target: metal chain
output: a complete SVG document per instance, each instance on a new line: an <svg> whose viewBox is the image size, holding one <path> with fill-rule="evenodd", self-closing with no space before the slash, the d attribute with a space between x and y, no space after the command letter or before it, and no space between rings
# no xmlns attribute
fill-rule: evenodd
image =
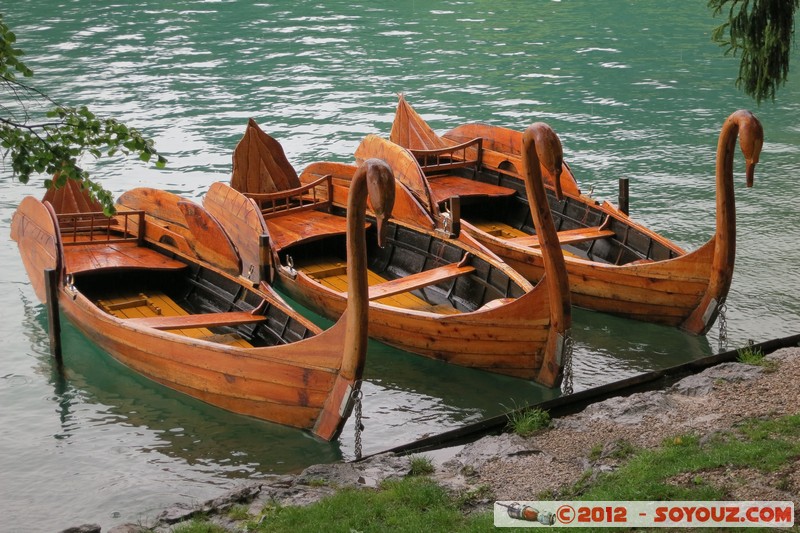
<svg viewBox="0 0 800 533"><path fill-rule="evenodd" d="M573 360L573 351L574 349L573 340L569 331L567 331L565 335L563 353L563 369L562 392L565 395L569 395L573 393L573 370L572 366Z"/></svg>
<svg viewBox="0 0 800 533"><path fill-rule="evenodd" d="M719 329L718 332L718 351L721 352L728 348L728 337L726 313L727 308L725 299L722 299L717 307Z"/></svg>
<svg viewBox="0 0 800 533"><path fill-rule="evenodd" d="M355 398L354 410L355 414L355 443L354 447L355 459L358 460L362 458L362 432L364 428L362 421L362 403L361 401L363 394L360 389L354 392Z"/></svg>

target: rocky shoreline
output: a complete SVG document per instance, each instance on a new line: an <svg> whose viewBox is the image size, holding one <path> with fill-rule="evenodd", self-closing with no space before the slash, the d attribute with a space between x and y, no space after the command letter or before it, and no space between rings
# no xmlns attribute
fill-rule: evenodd
<svg viewBox="0 0 800 533"><path fill-rule="evenodd" d="M457 449L430 455L436 468L433 478L449 491L461 495L471 495L477 510L489 510L495 500L531 500L546 492L554 494L583 478L616 469L620 462L618 451L621 447L655 448L666 438L689 433L705 438L729 429L745 419L778 417L800 412L800 348L784 348L766 356L764 366L724 363L683 379L668 389L616 397L593 404L578 413L553 420L551 428L526 438L510 433L486 437ZM174 525L202 515L233 532L237 524L226 515L231 507L246 505L250 515L257 517L268 502L285 506L300 506L314 503L344 487L377 488L383 480L407 476L411 469L411 457L382 454L359 462L313 465L297 475L274 476L244 485L218 498L197 506L175 505L163 511L152 525L124 524L111 528L107 533L169 532ZM709 474L712 481L725 489L731 500L792 500L800 510L800 462L799 458L780 471L781 482L753 469L733 469ZM100 526L86 525L67 529L62 533L100 533Z"/></svg>

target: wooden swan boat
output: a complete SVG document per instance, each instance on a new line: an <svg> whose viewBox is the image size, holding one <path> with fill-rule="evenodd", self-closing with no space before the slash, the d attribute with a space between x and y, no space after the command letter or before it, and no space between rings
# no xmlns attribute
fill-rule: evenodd
<svg viewBox="0 0 800 533"><path fill-rule="evenodd" d="M460 365L532 380L551 387L560 384L570 322L568 291L544 284L535 287L488 251L471 241L453 238L435 229L436 223L403 185L396 185L395 220L388 225L386 247L376 247L377 234L373 223L366 228L369 281L369 332L372 337L406 351ZM269 235L276 279L288 295L320 314L334 319L344 311L350 288L344 276L349 271L343 238L344 202L357 166L334 163L314 163L298 177L279 144L251 121L234 154L232 185L260 204ZM411 213L428 223L428 227L395 221L398 212ZM393 172L398 172L398 166L388 161Z"/></svg>
<svg viewBox="0 0 800 533"><path fill-rule="evenodd" d="M44 201L29 196L23 199L13 217L10 234L17 242L27 271L38 298L46 302L45 269L57 271L57 301L63 312L83 333L119 361L155 381L223 409L308 430L328 441L340 433L359 388L366 353L367 303L364 268L350 269L351 296L339 322L323 332L289 307L267 284L242 277L240 267L250 267L240 259L218 220L201 207L167 192L138 188L121 196L116 216L108 218L71 182L57 193L49 192ZM207 196L225 206L224 212L229 218L257 211L250 201L232 205L213 188ZM364 235L357 231L348 237L348 259L358 266L365 261ZM353 219L365 208L366 190L355 186ZM382 181L372 186L373 193L393 192L393 183ZM371 194L373 204L383 205L382 195ZM363 174L353 179L364 182Z"/></svg>
<svg viewBox="0 0 800 533"><path fill-rule="evenodd" d="M747 186L752 185L754 167L758 160L763 140L763 128L752 113L741 110L732 114L723 125L717 152L717 170L716 233L706 244L688 253L669 240L639 224L608 202L601 203L581 193L567 165L559 179L543 168L548 192L548 200L565 256L573 305L645 321L675 326L695 334L705 334L714 323L730 289L735 257L735 212L733 182L733 158L737 133L747 162ZM390 137L392 141L409 149L418 161L431 187L433 202L441 202L449 196L461 195L461 224L463 229L502 258L530 280L538 280L543 274L543 258L537 234L529 216L528 196L521 178L522 133L508 129L480 124L470 124L458 127L439 137L401 96ZM469 188L452 187L449 182L467 180L486 189L472 194ZM559 200L556 189L563 190L563 198Z"/></svg>

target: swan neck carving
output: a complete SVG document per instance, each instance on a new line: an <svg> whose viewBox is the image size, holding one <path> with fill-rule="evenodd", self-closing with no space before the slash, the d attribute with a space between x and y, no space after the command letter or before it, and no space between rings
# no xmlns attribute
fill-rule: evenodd
<svg viewBox="0 0 800 533"><path fill-rule="evenodd" d="M730 115L722 126L717 149L716 166L716 230L718 242L716 246L722 245L726 250L726 257L732 261L735 250L735 235L736 225L734 191L734 174L733 170L735 146L738 137L741 150L745 158L746 172L746 187L752 187L754 180L754 174L755 166L758 162L763 143L763 129L761 123L749 110L738 110Z"/></svg>
<svg viewBox="0 0 800 533"><path fill-rule="evenodd" d="M547 284L550 304L551 326L555 331L564 332L570 325L570 301L568 280L563 255L559 243L543 182L540 165L544 165L555 178L555 183L559 184L563 161L563 152L560 140L554 131L545 123L534 123L527 128L523 135L523 162L525 183L534 225L541 247L545 273L544 280ZM556 194L560 198L560 187L556 187Z"/></svg>
<svg viewBox="0 0 800 533"><path fill-rule="evenodd" d="M391 216L395 195L395 181L391 169L384 161L377 159L368 159L358 168L353 176L348 195L346 244L347 264L348 300L346 311L347 327L345 335L345 354L366 346L368 335L368 320L369 298L367 276L367 250L365 230L367 198L375 214L378 244L383 247L388 220ZM343 366L340 373L347 378L351 378L357 374L358 369ZM354 358L344 357L345 365Z"/></svg>

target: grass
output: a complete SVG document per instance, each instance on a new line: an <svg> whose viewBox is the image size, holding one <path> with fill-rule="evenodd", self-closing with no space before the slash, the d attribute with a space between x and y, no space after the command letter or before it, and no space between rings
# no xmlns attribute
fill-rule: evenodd
<svg viewBox="0 0 800 533"><path fill-rule="evenodd" d="M765 366L767 362L764 359L765 354L758 348L754 347L753 341L749 341L748 345L737 350L737 360L741 363L759 366Z"/></svg>
<svg viewBox="0 0 800 533"><path fill-rule="evenodd" d="M659 449L638 451L619 470L599 476L590 486L579 487L576 491L581 500L725 500L725 490L701 482L703 472L721 468L755 468L765 472L774 472L800 455L800 415L793 415L770 420L751 420L738 427L734 434L720 436L702 443L696 435L679 435L666 440ZM670 478L685 473L693 473L695 483L683 485L669 483Z"/></svg>
<svg viewBox="0 0 800 533"><path fill-rule="evenodd" d="M423 531L463 531L467 532L488 531L493 529L493 516L489 513L471 516L466 516L448 494L434 482L427 477L411 476L401 480L384 482L378 491L358 489L343 489L334 495L308 507L273 507L266 509L266 515L252 531L265 532L341 532L348 533L355 531L365 533L386 531L416 533Z"/></svg>
<svg viewBox="0 0 800 533"><path fill-rule="evenodd" d="M431 460L428 456L421 455L411 457L410 464L411 468L410 475L415 476L422 476L434 473L435 469Z"/></svg>
<svg viewBox="0 0 800 533"><path fill-rule="evenodd" d="M690 433L667 438L657 449L636 449L626 443L619 447L622 463L618 470L594 476L590 470L575 484L560 491L537 495L531 494L531 499L624 500L728 500L725 490L710 483L708 474L718 469L754 468L769 473L777 473L800 456L800 414L767 420L757 419L749 420L728 431L702 439ZM449 494L427 476L411 475L403 479L383 482L379 490L347 488L315 504L305 507L284 507L272 504L264 508L260 516L248 523L245 530L249 532L383 532L456 531L473 532L494 531L492 511L472 515L466 511L477 503L493 499L489 486L481 486L460 494ZM175 528L175 533L221 533L226 530L197 520ZM420 456L419 464L429 464L426 457ZM789 488L789 479L776 480ZM591 449L598 456L601 449ZM676 476L684 480L678 483Z"/></svg>
<svg viewBox="0 0 800 533"><path fill-rule="evenodd" d="M512 411L509 415L508 427L515 433L524 437L529 436L541 430L549 427L551 421L549 413L539 407L535 408L520 409Z"/></svg>
<svg viewBox="0 0 800 533"><path fill-rule="evenodd" d="M248 506L244 505L236 505L231 507L227 513L228 518L232 520L247 520L250 518L248 510Z"/></svg>

